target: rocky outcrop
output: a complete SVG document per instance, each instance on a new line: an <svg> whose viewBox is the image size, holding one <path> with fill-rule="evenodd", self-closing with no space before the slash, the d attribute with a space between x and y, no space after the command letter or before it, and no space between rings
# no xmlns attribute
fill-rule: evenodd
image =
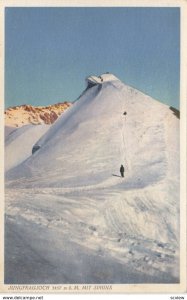
<svg viewBox="0 0 187 300"><path fill-rule="evenodd" d="M53 124L62 113L73 104L69 103L71 102L61 102L63 103L59 103L47 106L38 106L26 105L26 104L19 106L11 107L6 110L4 114L5 114L5 125L10 126L16 127L20 127L24 125L31 124L38 125L43 123L48 125Z"/></svg>

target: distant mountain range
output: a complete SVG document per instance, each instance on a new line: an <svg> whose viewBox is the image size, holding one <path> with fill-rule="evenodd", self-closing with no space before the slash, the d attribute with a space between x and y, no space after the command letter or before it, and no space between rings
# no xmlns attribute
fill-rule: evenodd
<svg viewBox="0 0 187 300"><path fill-rule="evenodd" d="M5 110L5 124L6 126L15 127L20 127L24 125L33 124L33 125L46 124L53 124L56 119L69 107L73 104L71 103L66 101L66 102L59 103L47 106L41 106L23 105L11 107Z"/></svg>

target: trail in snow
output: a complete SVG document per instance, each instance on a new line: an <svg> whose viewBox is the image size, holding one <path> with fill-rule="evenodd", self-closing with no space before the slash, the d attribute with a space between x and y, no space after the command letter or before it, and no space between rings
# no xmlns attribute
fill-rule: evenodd
<svg viewBox="0 0 187 300"><path fill-rule="evenodd" d="M127 282L177 282L178 273L177 268L173 269L176 264L177 258L177 248L176 238L164 236L160 241L160 226L162 226L164 232L166 233L164 222L160 213L159 221L153 218L158 214L158 208L154 208L150 198L144 198L140 194L138 199L142 199L142 203L136 201L136 196L123 195L117 190L92 193L92 191L64 194L59 191L55 194L55 190L46 193L34 192L29 190L25 191L8 191L7 197L6 222L11 233L11 224L20 229L18 231L22 238L22 243L26 245L21 250L21 246L17 245L19 250L16 254L13 249L9 245L10 241L7 241L8 254L6 259L7 263L7 279L10 283L12 277L11 273L15 267L16 259L12 261L11 257L14 252L14 257L24 257L27 251L28 243L36 254L42 255L40 247L43 242L38 240L38 230L48 235L49 240L43 243L49 243L47 258L42 254L46 261L40 260L38 256L39 267L41 263L46 271L46 277L39 277L40 282L72 282L76 281L76 276L71 279L72 275L70 269L74 268L70 263L68 258L65 275L65 279L55 276L53 271L49 274L50 270L55 269L54 256L58 261L59 268L63 266L66 260L67 254L59 256L55 251L53 246L58 247L62 255L63 251L64 243L69 245L68 252L72 253L71 247L76 250L77 258L84 254L92 260L93 254L97 269L97 273L101 271L99 265L103 261L108 262L109 276L111 282L129 283ZM25 283L32 282L36 275L31 272L31 276L27 274L25 278L20 274L16 276L17 283ZM85 279L85 269L91 268L83 258L84 264L84 268L79 270L82 275L82 283ZM109 282L107 276L101 277L96 283L102 283ZM146 223L149 223L152 218L152 237L149 233L150 229L150 223L146 233ZM23 273L27 273L29 262L21 267ZM134 219L136 209L140 209L143 213L138 215ZM54 232L57 239L55 243L50 243L54 238L51 232ZM117 265L119 270L118 276L115 272ZM89 281L93 283L94 279L90 276ZM14 235L16 240L16 229ZM148 232L149 240L147 237Z"/></svg>
<svg viewBox="0 0 187 300"><path fill-rule="evenodd" d="M122 116L123 120L122 123L123 121L122 130L122 143L123 147L122 151L124 156L125 168L125 176L126 174L126 173L130 171L130 167L129 166L130 160L128 158L128 146L126 146L127 143L129 138L128 133L128 129L126 125L127 120L126 119L126 115L123 115L124 109L122 106Z"/></svg>
<svg viewBox="0 0 187 300"><path fill-rule="evenodd" d="M54 228L46 229L26 221L21 224L8 223L6 227L6 236L7 236L5 248L6 253L5 260L6 265L5 280L5 284L66 284L70 283L83 284L106 283L110 284L131 283L167 283L176 282L175 278L168 277L164 272L159 272L157 276L148 275L137 270L133 270L129 264L123 264L110 257L105 256L100 252L94 252L72 241L68 238L65 238L61 231L59 231ZM31 244L27 236L36 242ZM15 258L10 263L9 259L12 256ZM36 230L38 234L34 234Z"/></svg>

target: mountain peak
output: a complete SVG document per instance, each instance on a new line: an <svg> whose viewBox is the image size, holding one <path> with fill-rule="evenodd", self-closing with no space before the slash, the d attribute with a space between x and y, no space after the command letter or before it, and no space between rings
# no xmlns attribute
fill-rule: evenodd
<svg viewBox="0 0 187 300"><path fill-rule="evenodd" d="M94 282L101 283L105 282L134 283L179 283L178 265L179 257L179 243L180 163L180 143L179 134L180 125L176 110L125 84L110 73L99 76L91 76L87 78L88 86L76 102L50 126L24 126L13 131L7 136L5 153L6 181L6 221L9 227L7 233L11 233L10 225L15 227L10 244L19 243L14 248L25 247L27 256L31 255L30 244L36 253L35 264L40 266L38 258L45 254L46 261L44 267L49 265L48 276L40 272L29 278L31 284L37 279L39 283L56 282ZM11 265L15 261L15 251L9 253L7 263L9 276L6 283L12 278ZM19 270L21 275L32 269L28 263ZM91 258L102 257L94 265L90 265ZM28 278L18 277L20 284L28 283ZM111 268L101 275L103 263ZM21 261L23 251L18 251L17 261ZM85 273L82 269L83 262L88 265ZM50 251L45 252L46 245L52 245ZM81 257L81 264L77 265L77 257ZM58 259L59 273L55 272ZM72 272L72 266L76 267L77 272ZM19 234L23 236L20 246ZM128 272L132 268L132 275ZM74 249L69 254L69 249Z"/></svg>
<svg viewBox="0 0 187 300"><path fill-rule="evenodd" d="M86 82L89 84L95 85L97 84L101 84L105 82L114 81L119 80L116 76L111 73L107 72L107 73L102 74L98 76L92 75L86 78Z"/></svg>
<svg viewBox="0 0 187 300"><path fill-rule="evenodd" d="M67 102L61 102L63 103L59 103L47 106L34 106L27 104L22 105L18 106L10 107L5 111L5 125L13 127L20 127L24 125L31 124L35 125L42 124L52 124L70 105L71 107L71 103Z"/></svg>

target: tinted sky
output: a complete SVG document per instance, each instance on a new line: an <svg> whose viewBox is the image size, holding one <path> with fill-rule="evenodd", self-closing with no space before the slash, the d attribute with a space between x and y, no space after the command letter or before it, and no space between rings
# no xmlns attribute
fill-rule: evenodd
<svg viewBox="0 0 187 300"><path fill-rule="evenodd" d="M99 75L107 71L113 73L125 83L134 87L165 103L179 108L179 73L180 13L179 8L115 8L6 8L5 21L6 52L5 63L5 107L22 104L45 105L67 100L72 102L79 96L85 87L85 77L89 75Z"/></svg>

